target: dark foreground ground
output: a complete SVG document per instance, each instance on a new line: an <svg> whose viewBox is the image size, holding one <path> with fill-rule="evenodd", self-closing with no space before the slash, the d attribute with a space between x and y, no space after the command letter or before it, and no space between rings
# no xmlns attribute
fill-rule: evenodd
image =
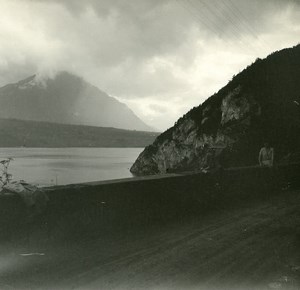
<svg viewBox="0 0 300 290"><path fill-rule="evenodd" d="M26 238L20 234L9 241L3 241L0 248L0 289L209 289L300 289L300 190L283 190L278 188L271 192L254 192L235 201L227 202L207 208L208 204L196 207L200 212L165 220L149 220L149 215L142 223L122 224L107 220L107 227L103 224L105 220L103 208L91 221L82 213L64 216L65 223L61 222L45 234L46 229L40 228L33 232ZM77 232L68 228L73 224L72 219L79 228ZM86 231L79 227L79 217L86 226ZM165 180L172 190L171 183L176 181ZM141 213L137 213L137 217L142 217ZM97 223L97 219L102 219L101 223ZM124 201L124 208L129 206ZM73 205L72 212L78 205ZM125 191L127 186L121 184Z"/></svg>

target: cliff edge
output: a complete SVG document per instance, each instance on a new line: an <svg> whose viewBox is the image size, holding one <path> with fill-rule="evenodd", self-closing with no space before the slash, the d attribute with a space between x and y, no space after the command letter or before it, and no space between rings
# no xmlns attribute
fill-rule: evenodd
<svg viewBox="0 0 300 290"><path fill-rule="evenodd" d="M192 109L176 122L174 126L158 136L153 144L145 148L131 168L131 172L138 175L156 174L168 172L191 170L197 170L203 165L207 152L207 147L214 151L223 167L252 165L256 164L259 149L266 140L275 148L275 158L279 160L288 153L299 151L300 137L300 45L296 46L273 53L263 60L258 59L236 76L224 87L218 92L209 98L202 104Z"/></svg>

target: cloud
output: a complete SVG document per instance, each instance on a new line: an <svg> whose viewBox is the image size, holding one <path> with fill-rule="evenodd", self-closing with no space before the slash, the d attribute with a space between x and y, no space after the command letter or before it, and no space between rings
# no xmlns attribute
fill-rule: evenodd
<svg viewBox="0 0 300 290"><path fill-rule="evenodd" d="M0 0L2 15L0 21L0 84L4 84L19 80L37 72L48 75L60 70L68 70L83 77L103 90L127 103L146 122L161 129L169 127L191 107L200 103L227 83L232 76L259 57L263 57L276 50L299 43L300 21L299 1L291 0L284 1L278 0L209 0L133 0L129 1L119 0L58 0Z"/></svg>

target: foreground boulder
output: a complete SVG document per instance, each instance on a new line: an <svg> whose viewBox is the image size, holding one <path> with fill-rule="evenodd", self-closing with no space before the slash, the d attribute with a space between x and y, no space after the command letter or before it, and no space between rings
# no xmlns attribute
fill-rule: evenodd
<svg viewBox="0 0 300 290"><path fill-rule="evenodd" d="M21 198L26 209L30 216L32 217L40 215L46 208L47 204L49 200L48 197L44 191L36 186L25 182L26 181L16 181L5 184L2 188L0 192L0 197L4 196L8 196L15 195Z"/></svg>
<svg viewBox="0 0 300 290"><path fill-rule="evenodd" d="M196 170L203 166L207 153L207 143L209 150L214 150L219 162L223 167L252 165L257 163L259 149L266 140L275 148L275 159L279 160L288 154L299 150L300 138L300 45L292 48L273 53L264 60L258 59L250 66L236 76L223 88L200 105L194 108L176 122L174 126L158 136L153 144L145 148L131 168L131 172L139 175L156 174L175 171Z"/></svg>

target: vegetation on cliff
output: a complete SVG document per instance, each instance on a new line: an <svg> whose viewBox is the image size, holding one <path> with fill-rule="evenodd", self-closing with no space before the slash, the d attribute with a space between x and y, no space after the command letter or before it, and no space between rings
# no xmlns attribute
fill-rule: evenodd
<svg viewBox="0 0 300 290"><path fill-rule="evenodd" d="M264 60L258 59L236 76L224 87L218 92L209 98L202 104L192 109L176 122L174 126L158 136L154 143L146 148L141 154L130 170L135 174L153 174L165 172L169 170L179 171L200 168L206 153L202 145L207 144L218 152L222 151L220 161L224 167L256 164L258 151L264 141L268 141L275 149L277 161L287 154L298 150L300 142L300 45L291 48L272 53Z"/></svg>

